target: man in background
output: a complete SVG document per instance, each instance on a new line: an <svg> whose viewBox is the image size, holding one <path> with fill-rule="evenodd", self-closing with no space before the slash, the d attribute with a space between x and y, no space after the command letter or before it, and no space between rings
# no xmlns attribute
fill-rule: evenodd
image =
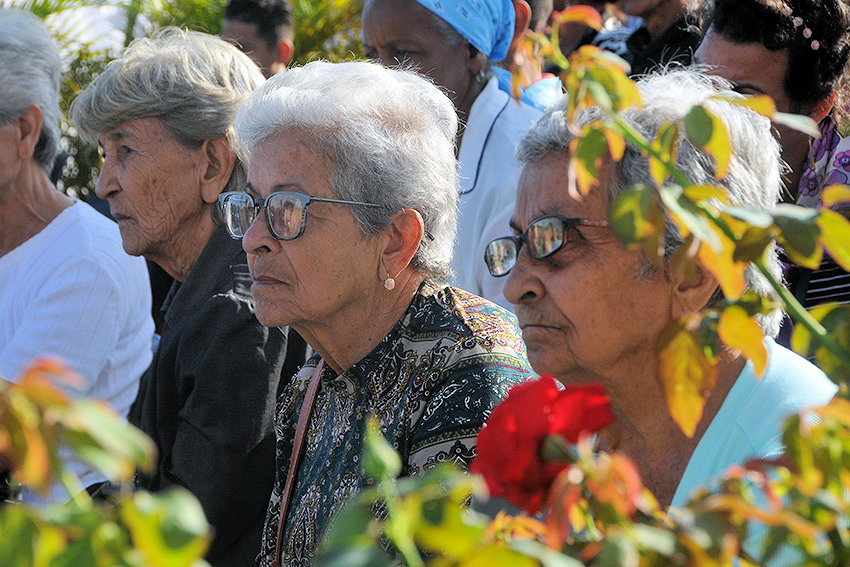
<svg viewBox="0 0 850 567"><path fill-rule="evenodd" d="M266 78L285 70L294 53L293 33L294 29L293 9L290 0L231 0L226 4L224 19L221 31L222 38L233 43L251 58L260 68Z"/></svg>

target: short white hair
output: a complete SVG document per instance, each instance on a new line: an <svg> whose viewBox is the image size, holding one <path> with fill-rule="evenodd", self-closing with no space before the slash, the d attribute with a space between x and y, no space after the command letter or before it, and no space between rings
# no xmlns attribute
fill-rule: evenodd
<svg viewBox="0 0 850 567"><path fill-rule="evenodd" d="M232 44L209 34L172 28L166 28L152 37L134 40L119 58L109 63L104 71L79 94L72 106L72 116L80 135L90 142L95 142L99 134L132 119L151 117L160 119L167 131L185 147L198 148L207 140L225 138L234 146L236 138L233 122L237 108L264 79L258 67ZM237 163L225 190L239 188L244 185L246 177L245 165Z"/></svg>
<svg viewBox="0 0 850 567"><path fill-rule="evenodd" d="M714 179L715 167L713 159L693 146L682 133L679 140L678 165L695 185L717 183L726 189L733 204L771 211L780 198L782 164L779 145L772 133L770 120L742 106L711 98L719 93L731 97L741 96L731 90L732 84L721 78L707 75L701 68L693 67L648 75L638 82L644 107L629 109L622 117L647 139L653 139L661 126L667 122L681 120L692 106L702 104L717 116L727 128L733 152L726 177L718 181ZM518 159L525 164L537 162L550 153L566 151L574 136L566 121L566 98L549 107L539 122L524 135L518 147ZM654 185L649 173L648 158L628 144L624 156L616 165L608 196L611 202L627 188L640 184ZM664 253L666 260L684 242L676 227L668 218L663 239ZM751 265L746 274L748 287L763 297L771 296L771 284ZM771 336L778 334L781 317L779 309L759 318L764 331ZM781 280L781 266L774 245L768 257L768 266L774 277ZM598 108L579 113L576 119L579 127L603 116ZM709 303L709 307L723 298L718 292Z"/></svg>
<svg viewBox="0 0 850 567"><path fill-rule="evenodd" d="M32 105L39 107L43 118L40 136L33 156L45 171L50 171L59 148L61 133L59 125L59 92L62 65L58 48L49 31L39 18L29 13L16 9L0 8L0 124L6 124L17 118Z"/></svg>
<svg viewBox="0 0 850 567"><path fill-rule="evenodd" d="M406 208L417 210L424 218L426 234L410 266L429 277L442 278L448 275L456 228L458 193L457 166L454 149L458 121L452 102L427 79L411 71L384 68L376 64L364 62L333 63L317 61L272 77L251 95L237 113L236 126L242 153L249 154L262 141L282 131L294 131L308 144L323 154L331 164L333 189L339 198L381 204L384 208L353 207L351 211L365 235L375 235L389 225L392 214Z"/></svg>

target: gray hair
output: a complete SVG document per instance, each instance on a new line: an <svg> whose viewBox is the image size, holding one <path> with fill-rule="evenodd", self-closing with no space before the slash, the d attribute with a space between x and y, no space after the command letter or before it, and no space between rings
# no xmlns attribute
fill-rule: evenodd
<svg viewBox="0 0 850 567"><path fill-rule="evenodd" d="M391 223L390 216L406 208L415 209L423 216L426 233L410 266L429 277L442 278L449 274L457 214L458 184L454 145L458 122L452 102L427 79L410 71L390 69L366 62L332 63L317 61L272 77L251 95L237 113L236 126L243 158L264 140L282 131L292 131L325 156L332 165L332 187L338 198L382 204L384 208L352 207L351 211L365 235L377 234Z"/></svg>
<svg viewBox="0 0 850 567"><path fill-rule="evenodd" d="M51 35L41 20L32 14L15 9L0 8L0 124L6 124L17 118L32 105L39 107L43 118L40 136L33 156L45 171L50 171L59 148L61 133L59 125L59 91L62 64L58 49Z"/></svg>
<svg viewBox="0 0 850 567"><path fill-rule="evenodd" d="M727 128L733 150L727 175L719 182L714 179L715 167L713 159L693 146L682 133L679 145L678 164L694 184L718 183L726 189L733 204L768 211L773 209L780 197L782 164L778 144L772 134L769 120L741 106L710 98L720 92L725 96L740 96L731 91L731 84L721 78L708 76L700 68L689 68L649 75L637 83L643 99L643 107L630 109L624 113L624 119L647 139L653 139L661 126L668 121L679 121L692 106L702 104L718 116ZM570 142L574 137L567 124L565 115L566 99L548 108L542 119L524 135L518 147L518 159L525 164L537 162L549 153L567 150ZM616 165L608 196L610 202L629 187L641 184L652 185L647 158L628 144L623 158ZM761 296L768 297L773 293L770 283L751 265L746 272L747 286ZM667 218L663 239L664 257L669 261L671 254L684 242L677 229ZM773 336L778 333L781 316L779 309L759 318L765 332ZM777 279L781 279L781 267L775 245L768 256L769 269ZM576 116L579 127L603 116L599 109L591 109ZM640 270L639 277L649 277L652 273L648 259L647 266ZM724 296L718 291L707 306L715 305Z"/></svg>
<svg viewBox="0 0 850 567"><path fill-rule="evenodd" d="M207 140L225 138L235 148L236 137L233 122L237 108L264 79L258 67L244 54L231 44L217 37L202 33L174 28L166 28L152 37L137 39L128 46L120 58L109 63L105 70L75 99L71 110L74 121L82 138L95 143L99 134L133 118L157 117L174 138L188 148L198 148ZM225 190L241 188L246 180L246 167L238 161Z"/></svg>

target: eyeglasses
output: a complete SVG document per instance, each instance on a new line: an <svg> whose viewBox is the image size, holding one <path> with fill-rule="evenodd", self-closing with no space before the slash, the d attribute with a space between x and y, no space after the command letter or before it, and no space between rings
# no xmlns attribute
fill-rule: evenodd
<svg viewBox="0 0 850 567"><path fill-rule="evenodd" d="M524 242L527 246L529 254L533 259L542 259L554 254L562 248L568 241L567 236L568 230L577 226L600 227L608 227L609 223L603 220L594 220L582 218L568 218L558 215L547 215L533 220L524 232L516 236L509 236L495 239L486 246L484 258L491 276L500 277L507 275L516 264L520 248Z"/></svg>
<svg viewBox="0 0 850 567"><path fill-rule="evenodd" d="M242 238L256 219L261 209L265 208L267 225L271 234L279 240L292 240L302 235L305 229L309 207L312 202L321 202L360 206L383 208L383 205L363 202L313 197L301 193L285 191L273 192L264 199L257 198L243 191L224 192L218 197L219 206L230 235L236 239Z"/></svg>

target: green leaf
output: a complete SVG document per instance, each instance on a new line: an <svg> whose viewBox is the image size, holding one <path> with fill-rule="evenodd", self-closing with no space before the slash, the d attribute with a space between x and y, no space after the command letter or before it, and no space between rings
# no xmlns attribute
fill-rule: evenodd
<svg viewBox="0 0 850 567"><path fill-rule="evenodd" d="M0 565L11 567L30 567L34 565L33 548L33 542L36 541L37 527L27 514L27 510L21 506L7 505L0 504Z"/></svg>
<svg viewBox="0 0 850 567"><path fill-rule="evenodd" d="M697 147L713 157L716 169L715 178L722 179L726 174L732 150L727 131L725 126L715 114L702 105L698 105L691 108L684 118L685 131L690 141Z"/></svg>
<svg viewBox="0 0 850 567"><path fill-rule="evenodd" d="M818 244L821 231L817 221L820 212L806 207L784 204L779 204L773 212L774 223L781 230L781 239L785 252L796 264L813 269L818 269L822 256L822 251Z"/></svg>
<svg viewBox="0 0 850 567"><path fill-rule="evenodd" d="M701 241L707 244L716 251L722 250L722 244L713 226L703 210L684 194L683 188L673 185L665 185L659 189L660 196L675 222L685 236L692 234Z"/></svg>
<svg viewBox="0 0 850 567"><path fill-rule="evenodd" d="M155 494L144 492L136 493L131 499L121 502L120 515L128 529L134 546L141 554L145 564L151 567L189 567L204 555L211 539L210 530L202 509L196 498L184 489L174 488Z"/></svg>
<svg viewBox="0 0 850 567"><path fill-rule="evenodd" d="M368 420L366 429L363 459L364 470L367 475L378 481L386 480L397 477L401 470L401 460L398 454L386 440L381 432L378 420L373 417Z"/></svg>
<svg viewBox="0 0 850 567"><path fill-rule="evenodd" d="M817 219L817 224L820 229L820 241L827 253L846 271L850 271L850 222L841 214L831 210L823 209Z"/></svg>
<svg viewBox="0 0 850 567"><path fill-rule="evenodd" d="M642 524L635 524L632 528L635 539L639 546L645 549L653 551L663 556L670 557L675 553L677 544L676 534L669 530Z"/></svg>
<svg viewBox="0 0 850 567"><path fill-rule="evenodd" d="M656 185L660 187L670 175L668 165L675 164L677 159L678 151L679 129L675 123L670 122L666 122L659 129L655 137L650 144L649 165L649 173Z"/></svg>
<svg viewBox="0 0 850 567"><path fill-rule="evenodd" d="M820 368L834 381L845 384L850 383L850 370L837 358L818 342L817 337L813 337L803 325L797 323L792 331L791 344L794 351L807 358L814 356L815 363ZM812 308L809 313L825 328L826 334L838 343L846 352L850 352L850 305L825 304Z"/></svg>
<svg viewBox="0 0 850 567"><path fill-rule="evenodd" d="M536 559L545 567L584 567L584 563L565 554L560 553L536 541L530 540L515 540L510 543L510 548L515 551L523 555ZM524 565L520 562L515 563L502 563L507 567L515 565ZM529 563L529 565L536 565L536 563Z"/></svg>
<svg viewBox="0 0 850 567"><path fill-rule="evenodd" d="M745 231L745 232L736 245L733 256L733 260L737 262L752 262L762 257L765 251L773 241L773 235L770 230L752 226Z"/></svg>
<svg viewBox="0 0 850 567"><path fill-rule="evenodd" d="M355 498L344 505L342 509L334 518L325 535L322 539L321 548L325 553L335 553L349 547L364 548L377 544L378 522L371 512L371 502L367 502L361 498Z"/></svg>
<svg viewBox="0 0 850 567"><path fill-rule="evenodd" d="M608 155L608 141L598 121L585 126L580 135L571 145L572 152L571 163L576 169L576 179L580 193L586 195L592 187L597 186L599 182L599 168L604 157Z"/></svg>
<svg viewBox="0 0 850 567"><path fill-rule="evenodd" d="M656 196L657 192L649 186L642 185L627 189L617 197L611 206L609 219L613 233L629 249L643 248L649 259L659 265L662 263L661 256L661 240L664 223L664 218Z"/></svg>
<svg viewBox="0 0 850 567"><path fill-rule="evenodd" d="M310 564L316 567L391 567L396 565L385 551L384 552L378 545L369 547L348 547L336 548L332 551L324 551L319 553Z"/></svg>
<svg viewBox="0 0 850 567"><path fill-rule="evenodd" d="M619 534L605 540L602 549L596 559L598 564L613 567L638 567L640 560L639 552L635 543L623 535Z"/></svg>

